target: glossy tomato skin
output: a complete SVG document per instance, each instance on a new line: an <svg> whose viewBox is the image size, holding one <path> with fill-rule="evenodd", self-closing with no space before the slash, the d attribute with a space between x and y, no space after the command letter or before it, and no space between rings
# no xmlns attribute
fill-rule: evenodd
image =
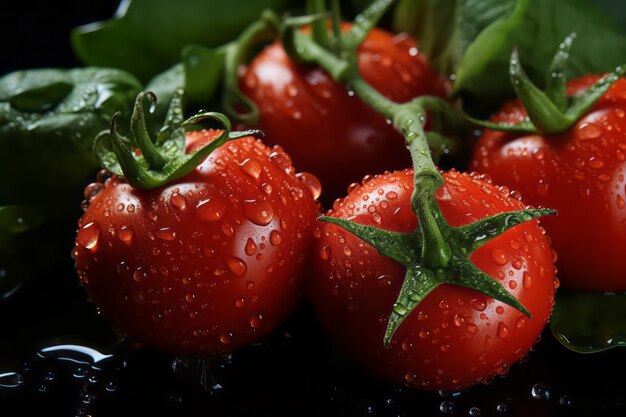
<svg viewBox="0 0 626 417"><path fill-rule="evenodd" d="M473 169L490 175L496 183L506 185L519 191L528 203L552 208L558 211L558 217L545 218L544 224L559 258L556 264L563 284L569 288L599 291L626 291L626 208L625 179L626 171L626 80L620 79L574 126L564 133L552 136L534 135L517 135L486 130L475 149L472 165ZM493 121L520 121L526 114L522 104L517 101L507 104L493 117ZM582 77L569 83L568 92L573 95L588 87L600 77Z"/></svg>
<svg viewBox="0 0 626 417"><path fill-rule="evenodd" d="M263 337L285 319L297 302L303 286L303 268L310 249L312 230L318 210L311 193L304 182L297 178L288 156L280 149L272 149L249 137L231 142L217 149L190 174L161 188L150 190L137 190L115 176L107 180L102 190L93 198L80 221L74 252L77 271L89 297L108 320L130 340L147 347L179 354L205 355L231 350ZM203 131L189 135L189 147L193 148L215 138L217 131Z"/></svg>
<svg viewBox="0 0 626 417"><path fill-rule="evenodd" d="M470 289L445 284L433 290L399 327L387 349L383 345L383 336L392 307L398 295L406 269L394 261L379 254L376 250L353 235L332 224L325 224L316 233L314 253L314 276L310 290L315 309L325 330L344 353L367 369L391 381L426 390L460 389L505 372L530 349L543 329L551 311L555 290L552 251L540 228L535 221L519 225L483 246L471 255L471 259L479 268L495 278L532 313L531 320L513 308ZM330 213L333 217L348 218L356 222L398 232L411 232L418 223L410 207L413 176L412 169L376 177L354 190ZM494 186L467 174L449 172L444 174L445 184L435 195L446 220L453 226L460 226L493 214L524 208L521 202L503 194Z"/></svg>
<svg viewBox="0 0 626 417"><path fill-rule="evenodd" d="M307 65L297 65L286 54L280 43L274 43L263 50L251 63L241 79L241 90L257 104L261 113L257 127L264 131L274 144L280 144L292 156L295 165L316 175L321 181L324 191L322 196L325 202L331 202L336 198L345 194L346 187L369 173L380 173L386 170L401 169L410 166L410 158L401 135L379 115L347 90L345 86L335 83L329 75L318 67ZM436 74L423 54L419 53L415 42L406 35L394 35L378 29L373 29L358 50L358 62L359 70L364 79L385 96L396 102L405 102L421 95L447 96L449 82ZM345 23L344 30L350 26Z"/></svg>

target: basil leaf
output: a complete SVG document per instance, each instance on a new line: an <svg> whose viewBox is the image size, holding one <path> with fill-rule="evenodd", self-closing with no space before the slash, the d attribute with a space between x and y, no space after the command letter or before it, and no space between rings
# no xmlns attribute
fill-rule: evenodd
<svg viewBox="0 0 626 417"><path fill-rule="evenodd" d="M118 70L98 68L84 68L71 70L30 70L13 73L0 78L0 205L29 204L45 211L63 209L65 204L77 205L75 190L98 165L92 153L93 140L96 134L109 126L111 116L116 112L130 109L136 95L141 89L139 82L129 74Z"/></svg>
<svg viewBox="0 0 626 417"><path fill-rule="evenodd" d="M494 22L510 14L515 6L515 0L403 0L399 2L394 15L394 30L408 32L419 40L420 51L424 53L439 72L448 75L454 74L462 61L466 51L470 44L482 30Z"/></svg>
<svg viewBox="0 0 626 417"><path fill-rule="evenodd" d="M571 292L560 290L557 294L555 305L550 324L551 330L555 338L567 348L580 353L593 353L617 347L626 347L626 294L608 294L589 292Z"/></svg>
<svg viewBox="0 0 626 417"><path fill-rule="evenodd" d="M75 28L72 34L73 50L86 65L114 67L129 71L145 81L179 61L181 49L190 44L197 44L209 47L217 47L235 38L242 30L259 17L263 9L283 10L290 0L239 0L235 6L232 0L215 0L211 1L199 0L134 0L122 2L113 19Z"/></svg>
<svg viewBox="0 0 626 417"><path fill-rule="evenodd" d="M448 75L454 75L454 93L464 98L464 106L476 114L492 111L500 106L503 100L513 97L513 91L509 78L508 67L512 48L517 47L526 72L541 87L545 80L547 68L560 42L572 31L578 34L570 55L567 75L571 77L610 71L626 61L626 35L617 29L614 22L623 20L626 9L610 7L614 0L593 1L589 0L502 0L401 0L395 15L395 29L408 31L418 38L421 51L428 56L439 71ZM612 10L611 17L601 9Z"/></svg>

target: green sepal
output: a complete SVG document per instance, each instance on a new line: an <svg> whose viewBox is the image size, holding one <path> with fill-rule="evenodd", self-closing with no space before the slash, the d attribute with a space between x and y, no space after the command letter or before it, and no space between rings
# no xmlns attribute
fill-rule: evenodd
<svg viewBox="0 0 626 417"><path fill-rule="evenodd" d="M398 297L391 312L383 340L385 347L389 347L392 338L396 331L408 315L425 299L428 294L443 282L437 279L433 273L429 270L416 265L407 269L406 275Z"/></svg>
<svg viewBox="0 0 626 417"><path fill-rule="evenodd" d="M546 94L549 98L561 112L566 111L568 102L567 94L566 90L567 80L565 73L566 67L569 60L571 47L576 37L576 33L570 33L561 43L549 66L546 81Z"/></svg>
<svg viewBox="0 0 626 417"><path fill-rule="evenodd" d="M449 273L454 274L454 276L448 283L465 287L477 291L502 302L518 310L531 319L531 313L508 291L502 285L502 284L492 277L479 269L466 257L455 257L450 261Z"/></svg>
<svg viewBox="0 0 626 417"><path fill-rule="evenodd" d="M488 217L467 225L453 228L452 227L451 232L457 242L465 249L467 253L472 253L479 248L494 238L500 235L519 224L524 223L537 218L549 215L555 215L557 211L550 209L526 209L518 211L502 213Z"/></svg>
<svg viewBox="0 0 626 417"><path fill-rule="evenodd" d="M516 47L511 54L509 71L511 82L518 97L526 109L528 117L519 123L496 123L478 120L467 116L467 120L479 126L494 130L518 133L540 133L549 135L562 133L571 127L581 118L626 71L624 66L617 67L613 72L607 74L583 92L569 99L566 94L566 85L567 81L564 71L569 57L571 45L575 38L575 34L569 34L560 45L550 65L550 71L547 78L547 87L545 92L541 91L527 76L520 62Z"/></svg>
<svg viewBox="0 0 626 417"><path fill-rule="evenodd" d="M326 216L322 216L317 219L323 222L332 223L355 235L375 248L381 254L395 260L403 265L408 266L414 264L418 258L420 251L421 240L419 236L419 230L410 234L401 233L389 231L372 226L364 225L344 219Z"/></svg>
<svg viewBox="0 0 626 417"><path fill-rule="evenodd" d="M231 133L231 124L227 117L220 113L212 112L202 112L183 121L182 98L182 90L179 90L171 102L166 121L155 142L151 141L145 126L143 107L144 96L150 97L154 106L156 99L152 93L140 93L137 98L135 110L131 119L131 138L126 138L118 133L118 121L120 114L116 113L112 118L110 131L98 134L94 143L94 152L102 164L112 172L126 179L132 187L139 189L150 189L159 187L185 176L198 166L211 152L228 141L247 136L262 137L262 132L255 130ZM185 153L185 127L208 118L213 119L222 125L223 131L217 138L191 153ZM153 164L157 155L163 159L163 164ZM135 155L135 148L141 149L141 155ZM151 158L146 158L147 154L152 154Z"/></svg>

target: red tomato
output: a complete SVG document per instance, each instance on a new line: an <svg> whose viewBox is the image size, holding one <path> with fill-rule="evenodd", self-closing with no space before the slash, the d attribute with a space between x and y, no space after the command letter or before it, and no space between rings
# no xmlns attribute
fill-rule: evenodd
<svg viewBox="0 0 626 417"><path fill-rule="evenodd" d="M494 182L512 187L520 192L529 204L545 206L558 210L558 217L545 218L544 225L560 258L557 262L563 284L570 288L600 291L626 291L626 203L625 183L626 157L626 80L620 79L609 90L572 128L561 134L550 136L535 134L520 135L486 130L475 149L472 168L491 176ZM520 102L507 103L491 120L497 122L504 121L517 122L527 116ZM568 94L575 95L588 87L600 77L587 76L568 83Z"/></svg>
<svg viewBox="0 0 626 417"><path fill-rule="evenodd" d="M89 296L102 313L122 333L148 347L180 354L209 354L233 349L258 339L267 334L286 318L298 300L303 284L302 270L307 257L317 209L313 197L306 184L309 175L297 177L288 155L278 148L272 149L249 137L231 142L217 149L190 174L161 188L150 190L137 190L115 176L106 181L102 189L92 200L80 221L74 253L78 274ZM188 134L188 148L196 148L215 138L219 131L204 131Z"/></svg>
<svg viewBox="0 0 626 417"><path fill-rule="evenodd" d="M376 250L353 235L332 224L325 224L315 233L314 274L311 291L314 306L324 328L344 353L367 369L387 379L411 386L430 390L463 388L495 375L504 373L532 347L547 321L554 298L555 282L552 251L536 220L516 226L480 248L469 257L476 266L496 279L531 312L532 318L528 318L516 309L473 290L458 286L442 285L436 288L408 316L397 330L388 349L383 346L383 337L389 316L403 281L405 268L398 263L379 254ZM352 191L329 215L392 231L408 233L416 229L417 221L409 203L413 187L413 170L406 170L378 176ZM461 226L498 213L523 209L523 204L492 185L467 174L449 172L444 174L445 185L436 192L436 199L450 226Z"/></svg>
<svg viewBox="0 0 626 417"><path fill-rule="evenodd" d="M266 133L272 144L280 144L292 157L295 165L316 175L323 185L325 203L345 194L346 187L369 173L376 173L410 166L410 158L401 135L377 113L348 91L344 85L338 84L323 70L315 66L297 65L286 54L280 43L274 43L263 50L248 67L241 81L242 91L259 105L260 119L257 127ZM396 102L405 102L421 95L447 96L449 82L436 74L425 56L419 53L415 42L405 34L395 35L374 28L358 49L358 62L359 70L364 79L385 96ZM344 24L344 31L351 26Z"/></svg>

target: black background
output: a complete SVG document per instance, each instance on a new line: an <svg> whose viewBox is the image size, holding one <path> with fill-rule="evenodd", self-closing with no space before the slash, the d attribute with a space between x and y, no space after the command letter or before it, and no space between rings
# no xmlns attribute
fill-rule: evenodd
<svg viewBox="0 0 626 417"><path fill-rule="evenodd" d="M235 352L231 360L215 359L206 367L198 361L180 360L171 368L175 358L153 352L135 351L124 344L118 346L106 323L98 317L78 286L69 253L72 245L80 195L76 197L76 213L68 218L54 219L21 244L29 265L25 270L6 272L26 274L30 280L15 296L0 302L0 375L16 372L22 376L17 387L8 389L9 377L0 377L0 416L38 416L186 415L191 416L439 416L452 403L452 416L544 416L577 415L589 416L624 415L626 399L626 355L616 350L593 355L578 355L560 346L547 330L525 363L514 366L508 375L496 378L490 385L481 385L460 393L422 393L375 381L331 352L305 303L283 327L262 343ZM111 17L117 5L115 1L63 1L11 2L10 9L5 2L0 13L0 74L19 69L42 67L69 67L79 65L71 50L68 33L74 26ZM89 346L115 356L94 366L85 356L69 353L44 358L36 353L42 348L59 344L75 344Z"/></svg>

